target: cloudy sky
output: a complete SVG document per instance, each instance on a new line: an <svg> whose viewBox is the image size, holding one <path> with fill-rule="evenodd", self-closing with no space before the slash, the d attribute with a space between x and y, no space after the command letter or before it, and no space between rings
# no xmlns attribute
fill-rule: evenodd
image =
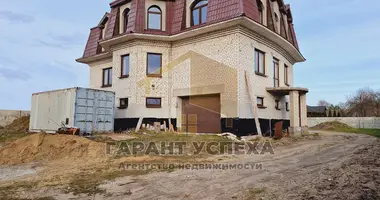
<svg viewBox="0 0 380 200"><path fill-rule="evenodd" d="M2 28L0 32L0 101L0 109L30 109L31 93L62 88L78 86L87 87L89 83L89 69L84 65L76 63L75 59L81 56L91 27L95 26L106 11L109 11L108 1L102 0L59 1L37 0L0 0L0 24ZM315 104L322 98L334 104L344 100L347 95L362 87L371 87L375 89L380 89L380 54L378 49L380 45L378 37L380 33L380 15L377 10L380 6L380 0L284 0L291 4L297 35L302 53L307 58L307 62L295 65L295 85L311 88L308 98L308 104Z"/></svg>

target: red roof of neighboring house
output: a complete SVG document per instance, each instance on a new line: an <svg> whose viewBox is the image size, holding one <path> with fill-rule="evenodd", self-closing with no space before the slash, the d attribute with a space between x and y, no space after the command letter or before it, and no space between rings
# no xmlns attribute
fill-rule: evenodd
<svg viewBox="0 0 380 200"><path fill-rule="evenodd" d="M121 6L127 3L131 3L128 21L127 33L136 33L164 35L172 35L199 27L203 27L212 24L232 19L240 16L244 16L259 23L260 19L258 7L256 0L208 0L208 4L207 23L197 27L186 28L186 0L166 0L166 14L167 16L165 20L166 24L166 31L155 31L145 30L145 0L117 0L110 3L111 11L108 17L108 24L104 39L109 39L119 34L119 25L120 7ZM298 49L298 45L292 21L292 17L289 5L285 5L283 0L266 0L268 5L267 10L268 23L267 27L273 31L277 31L277 27L274 25L273 8L270 4L270 2L277 1L280 7L281 12L286 13L288 24L288 33L285 33L285 23L281 15L281 26L280 35L289 41ZM99 26L91 29L90 34L84 53L83 57L89 57L100 53L101 49L99 42L101 39L103 27Z"/></svg>

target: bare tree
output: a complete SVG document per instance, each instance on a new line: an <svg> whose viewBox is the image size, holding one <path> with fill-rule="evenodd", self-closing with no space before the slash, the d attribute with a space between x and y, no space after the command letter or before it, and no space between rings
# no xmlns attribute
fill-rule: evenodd
<svg viewBox="0 0 380 200"><path fill-rule="evenodd" d="M318 106L322 106L329 107L330 106L330 102L329 104L326 100L321 100L318 102Z"/></svg>
<svg viewBox="0 0 380 200"><path fill-rule="evenodd" d="M379 91L375 93L375 97L374 108L374 113L375 117L380 117L380 89Z"/></svg>
<svg viewBox="0 0 380 200"><path fill-rule="evenodd" d="M377 105L376 101L377 97L377 93L373 90L369 88L362 88L364 89L359 89L355 94L347 98L347 102L346 103L348 110L348 114L352 116L362 117L375 116L375 114L374 110Z"/></svg>

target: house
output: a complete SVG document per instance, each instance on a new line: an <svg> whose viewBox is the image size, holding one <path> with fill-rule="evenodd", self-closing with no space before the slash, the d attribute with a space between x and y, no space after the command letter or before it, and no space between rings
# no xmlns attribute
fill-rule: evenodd
<svg viewBox="0 0 380 200"><path fill-rule="evenodd" d="M123 130L135 127L140 117L144 117L144 123L152 123L156 121L169 121L179 130L187 132L209 133L230 132L244 134L257 133L251 99L257 104L259 122L263 132L270 132L276 121L284 121L284 128L290 128L290 132L298 133L307 127L306 97L307 89L293 86L293 67L295 63L306 61L299 50L290 7L281 0L129 0L117 0L110 3L110 12L105 14L97 25L92 28L82 57L76 61L87 64L90 68L90 87L114 91L116 95L117 109L115 118L115 130ZM251 82L253 100L250 96L245 77L246 71Z"/></svg>
<svg viewBox="0 0 380 200"><path fill-rule="evenodd" d="M326 106L307 106L307 116L310 117L327 117L328 115L328 110Z"/></svg>

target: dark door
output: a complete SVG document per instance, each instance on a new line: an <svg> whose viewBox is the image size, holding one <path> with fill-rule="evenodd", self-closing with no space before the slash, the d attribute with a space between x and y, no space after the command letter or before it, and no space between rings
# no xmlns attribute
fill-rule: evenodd
<svg viewBox="0 0 380 200"><path fill-rule="evenodd" d="M186 97L182 98L182 125L183 131L187 132L196 133L220 133L221 131L220 108L221 110L220 98L220 94L216 95L207 95Z"/></svg>

